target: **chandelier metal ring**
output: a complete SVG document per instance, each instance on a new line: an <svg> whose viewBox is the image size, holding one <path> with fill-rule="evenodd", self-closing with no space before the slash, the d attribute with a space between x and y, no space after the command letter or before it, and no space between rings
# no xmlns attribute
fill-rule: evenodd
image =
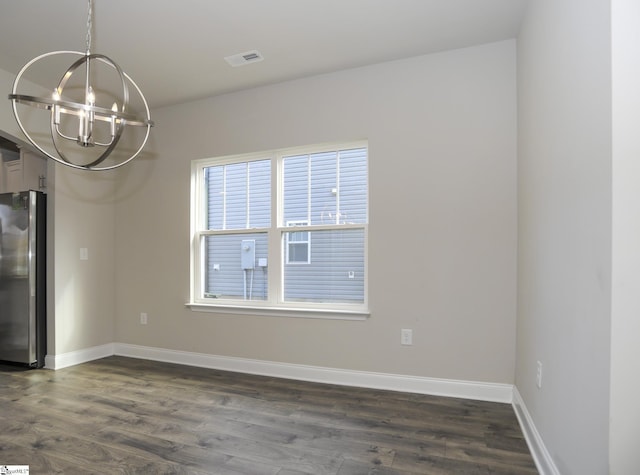
<svg viewBox="0 0 640 475"><path fill-rule="evenodd" d="M9 98L12 102L12 108L18 126L35 148L48 157L59 163L78 169L100 171L118 168L133 160L142 150L146 144L153 124L147 102L139 87L116 63L105 55L85 53L74 51L54 51L39 56L26 63L16 76ZM122 89L121 105L114 104L111 109L97 106L88 99L83 103L65 100L61 97L67 82L79 66L85 65L87 73L87 94L90 90L88 78L91 60L97 60L115 69L119 76ZM18 93L19 84L25 72L35 63L45 58L57 55L76 55L81 56L65 72L51 97L38 97ZM51 133L53 145L58 156L49 152L35 140L27 130L19 116L17 105L19 103L51 111ZM82 117L90 117L91 126L95 120L111 122L111 140L107 143L93 142L90 132L83 132L81 124L78 138L64 135L58 128L60 114L77 115L80 121L88 122ZM146 127L145 136L137 150L126 159L114 165L98 167L116 147L126 125ZM57 143L61 138L76 141L84 147L96 145L106 147L102 154L88 164L79 164L71 162L60 148ZM127 81L134 87L144 106L146 117L139 117L127 111L129 104L129 90Z"/></svg>

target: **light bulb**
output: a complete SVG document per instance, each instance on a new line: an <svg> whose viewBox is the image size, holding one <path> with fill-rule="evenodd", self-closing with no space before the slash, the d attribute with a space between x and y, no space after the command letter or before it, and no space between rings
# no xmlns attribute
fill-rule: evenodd
<svg viewBox="0 0 640 475"><path fill-rule="evenodd" d="M118 106L116 102L114 102L111 109L113 113L115 114L111 116L110 127L111 137L114 137L116 132L116 117L115 113L119 112L118 111Z"/></svg>
<svg viewBox="0 0 640 475"><path fill-rule="evenodd" d="M52 98L54 102L53 108L54 114L54 124L59 126L60 122L60 108L57 103L60 99L60 96L58 88L55 88L53 94L52 93Z"/></svg>
<svg viewBox="0 0 640 475"><path fill-rule="evenodd" d="M95 95L91 86L89 88L87 96L87 104L92 106L95 105Z"/></svg>

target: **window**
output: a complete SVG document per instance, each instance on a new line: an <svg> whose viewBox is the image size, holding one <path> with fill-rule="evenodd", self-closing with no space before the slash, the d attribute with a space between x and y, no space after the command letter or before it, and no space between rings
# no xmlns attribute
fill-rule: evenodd
<svg viewBox="0 0 640 475"><path fill-rule="evenodd" d="M237 307L245 309L267 309L365 313L367 301L366 282L366 250L368 207L366 142L341 146L310 147L248 155L196 160L192 166L192 305L212 307Z"/></svg>
<svg viewBox="0 0 640 475"><path fill-rule="evenodd" d="M310 252L309 231L299 231L297 232L290 232L286 233L287 244L286 245L286 260L287 264L292 264L297 263L306 264L310 264ZM310 223L306 221L288 221L286 226L306 226Z"/></svg>

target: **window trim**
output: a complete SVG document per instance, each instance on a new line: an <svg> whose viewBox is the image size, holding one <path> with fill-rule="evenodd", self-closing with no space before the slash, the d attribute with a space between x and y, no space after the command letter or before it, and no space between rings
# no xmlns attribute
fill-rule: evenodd
<svg viewBox="0 0 640 475"><path fill-rule="evenodd" d="M296 307L267 306L251 305L240 305L229 303L203 303L189 302L184 305L194 311L228 315L261 316L297 318L312 318L342 320L366 320L370 315L370 310L331 309Z"/></svg>
<svg viewBox="0 0 640 475"><path fill-rule="evenodd" d="M185 305L193 311L232 314L359 320L365 319L370 315L368 297L368 241L369 199L369 150L367 141L358 141L306 146L274 150L265 152L234 155L193 160L191 163L190 244L190 299ZM364 147L367 151L366 190L366 218L364 223L296 226L301 231L312 231L361 229L364 234L364 294L362 303L322 303L286 302L283 297L284 267L288 260L288 248L285 242L285 233L291 232L291 226L287 226L283 219L283 157L299 154L313 154L334 151L350 150ZM202 223L206 222L206 201L203 197L205 193L204 171L206 167L261 160L271 159L271 228L257 228L222 230L206 230ZM213 298L204 298L203 293L206 264L204 260L204 248L205 236L219 234L266 233L268 241L268 296L267 301L227 299L212 302ZM309 259L311 244L309 239ZM278 252L274 246L280 247Z"/></svg>

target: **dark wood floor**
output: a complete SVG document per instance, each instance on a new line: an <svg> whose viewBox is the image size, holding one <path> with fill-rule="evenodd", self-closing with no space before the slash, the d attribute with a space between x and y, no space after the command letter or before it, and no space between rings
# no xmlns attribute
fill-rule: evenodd
<svg viewBox="0 0 640 475"><path fill-rule="evenodd" d="M22 370L0 365L0 465L30 465L30 474L218 474L267 475L338 474L535 474L535 467L510 405L300 382L117 357L112 357L60 370Z"/></svg>

